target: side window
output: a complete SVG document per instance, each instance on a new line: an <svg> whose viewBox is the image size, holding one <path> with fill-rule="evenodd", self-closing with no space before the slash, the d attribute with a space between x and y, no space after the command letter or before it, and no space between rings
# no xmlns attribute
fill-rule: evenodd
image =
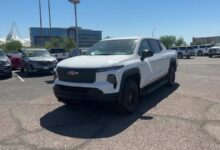
<svg viewBox="0 0 220 150"><path fill-rule="evenodd" d="M148 40L150 48L150 50L154 53L159 53L161 51L161 47L158 42L157 40Z"/></svg>
<svg viewBox="0 0 220 150"><path fill-rule="evenodd" d="M142 51L147 49L150 50L149 44L147 40L143 40L140 45L138 53L140 54L138 55L141 55Z"/></svg>

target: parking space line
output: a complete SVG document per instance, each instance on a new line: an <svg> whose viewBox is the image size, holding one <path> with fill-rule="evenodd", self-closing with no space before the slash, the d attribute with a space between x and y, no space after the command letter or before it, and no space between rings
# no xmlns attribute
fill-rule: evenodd
<svg viewBox="0 0 220 150"><path fill-rule="evenodd" d="M14 72L15 76L22 82L25 82L24 79Z"/></svg>

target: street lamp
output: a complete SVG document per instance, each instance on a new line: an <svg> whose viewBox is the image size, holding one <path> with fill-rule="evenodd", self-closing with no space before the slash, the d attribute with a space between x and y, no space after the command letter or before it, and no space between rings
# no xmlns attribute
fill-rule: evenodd
<svg viewBox="0 0 220 150"><path fill-rule="evenodd" d="M152 37L154 37L154 34L157 29L158 28L153 28L152 33Z"/></svg>
<svg viewBox="0 0 220 150"><path fill-rule="evenodd" d="M51 31L52 27L51 22L51 11L50 0L48 0L48 7L49 21L49 31L50 29L49 34L49 39L51 39Z"/></svg>
<svg viewBox="0 0 220 150"><path fill-rule="evenodd" d="M43 35L42 31L43 33L42 28L42 13L41 0L39 0L39 10L40 24L40 43L39 43L41 47L42 43L42 33Z"/></svg>
<svg viewBox="0 0 220 150"><path fill-rule="evenodd" d="M75 36L76 46L78 49L78 29L77 16L77 4L81 3L80 2L80 0L67 0L70 2L73 4L74 4L75 16Z"/></svg>

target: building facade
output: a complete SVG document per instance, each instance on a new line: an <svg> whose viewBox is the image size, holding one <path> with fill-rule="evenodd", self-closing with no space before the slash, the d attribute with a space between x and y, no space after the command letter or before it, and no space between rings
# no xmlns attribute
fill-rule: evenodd
<svg viewBox="0 0 220 150"><path fill-rule="evenodd" d="M56 38L67 37L71 38L75 41L76 41L75 34L76 33L76 29L75 27L65 28L51 28L51 31L50 28L36 28L32 27L31 29L30 27L30 32L31 46L36 47L41 47L45 46L46 42L47 42L52 38ZM90 47L102 39L102 31L94 31L94 30L78 28L78 43L79 47Z"/></svg>
<svg viewBox="0 0 220 150"><path fill-rule="evenodd" d="M193 37L191 45L200 45L209 44L213 44L220 43L220 36L215 36L211 37Z"/></svg>

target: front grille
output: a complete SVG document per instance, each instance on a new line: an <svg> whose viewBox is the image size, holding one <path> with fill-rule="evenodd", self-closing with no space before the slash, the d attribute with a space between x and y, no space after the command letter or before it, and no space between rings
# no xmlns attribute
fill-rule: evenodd
<svg viewBox="0 0 220 150"><path fill-rule="evenodd" d="M38 65L43 66L48 65L52 65L53 62L47 61L41 61L37 62Z"/></svg>
<svg viewBox="0 0 220 150"><path fill-rule="evenodd" d="M63 68L59 68L61 67L57 68L57 71L59 80L67 82L80 83L94 83L96 79L96 69L79 69Z"/></svg>
<svg viewBox="0 0 220 150"><path fill-rule="evenodd" d="M67 92L70 92L74 94L87 94L90 89L88 88L73 87L66 86L60 85L59 86L60 90Z"/></svg>

